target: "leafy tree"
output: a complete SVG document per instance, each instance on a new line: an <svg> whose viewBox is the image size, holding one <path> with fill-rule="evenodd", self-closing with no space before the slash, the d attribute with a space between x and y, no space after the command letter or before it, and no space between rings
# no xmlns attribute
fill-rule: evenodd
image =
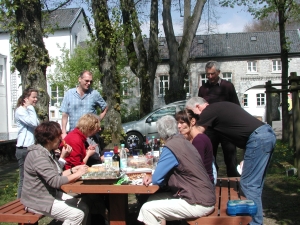
<svg viewBox="0 0 300 225"><path fill-rule="evenodd" d="M135 2L132 0L120 0L123 19L124 39L124 44L126 48L128 59L128 63L130 67L133 72L140 80L141 87L140 110L140 116L143 116L152 111L153 107L153 100L154 94L153 90L154 86L154 82L157 66L159 62L158 43L158 0L151 0L150 21L150 35L148 47L148 55L147 53L145 44L143 38Z"/></svg>
<svg viewBox="0 0 300 225"><path fill-rule="evenodd" d="M230 7L234 7L235 4L239 5L243 5L247 7L249 12L257 19L261 19L265 18L271 14L276 13L278 17L279 30L280 36L281 55L282 69L282 83L283 85L288 83L288 62L289 42L287 38L285 33L286 27L287 22L289 18L299 18L300 6L298 0L221 0L220 3L223 6ZM288 99L287 92L283 92L282 95L282 141L288 141L289 130Z"/></svg>
<svg viewBox="0 0 300 225"><path fill-rule="evenodd" d="M123 139L121 131L123 130L121 125L120 104L121 100L119 92L120 86L120 74L117 73L117 67L116 63L117 57L117 47L120 42L120 38L122 34L118 29L119 27L119 15L113 9L112 14L112 18L116 19L112 22L109 16L109 9L106 0L91 0L92 10L95 24L95 29L96 33L94 38L98 59L97 65L102 75L101 77L101 81L103 89L102 93L108 105L108 111L104 119L105 124L105 128L111 135L106 138L110 138L110 143L119 143L121 139Z"/></svg>
<svg viewBox="0 0 300 225"><path fill-rule="evenodd" d="M257 20L259 19L254 19L253 21L248 24L245 25L243 30L246 32L250 32L267 31L279 31L279 28L278 17L277 13L271 13L264 18ZM299 20L298 22L296 18L288 18L288 20L286 24L286 30L297 29L298 29Z"/></svg>
<svg viewBox="0 0 300 225"><path fill-rule="evenodd" d="M167 104L174 101L178 100L182 100L186 98L186 92L184 89L184 80L188 72L187 66L190 58L190 49L199 24L203 9L206 0L197 0L192 13L191 12L191 0L184 0L184 16L183 35L179 44L175 36L173 26L171 12L171 0L163 0L163 25L167 43L169 52L170 79L170 83L169 90L166 91L165 100Z"/></svg>
<svg viewBox="0 0 300 225"><path fill-rule="evenodd" d="M46 20L48 13L53 11L69 3L72 0L61 1L57 1L53 4L51 4L54 8L50 11L41 12L44 7L48 8L47 1L33 0L21 1L23 0L0 0L0 25L2 28L10 33L10 37L12 60L12 71L18 70L21 77L22 90L31 87L36 88L39 92L39 100L36 108L39 119L44 120L49 120L48 110L49 112L49 96L47 92L46 69L50 62L48 52L43 41L43 37L47 28L42 26Z"/></svg>
<svg viewBox="0 0 300 225"><path fill-rule="evenodd" d="M41 120L48 120L48 109L49 97L47 93L46 74L46 69L50 62L48 52L45 47L43 40L44 32L42 26L42 3L38 0L33 0L23 1L17 0L13 1L9 0L0 0L0 20L2 23L2 28L10 32L10 37L12 60L12 72L16 69L18 70L21 76L22 88L23 90L29 87L36 88L39 92L39 101L37 105L37 114Z"/></svg>

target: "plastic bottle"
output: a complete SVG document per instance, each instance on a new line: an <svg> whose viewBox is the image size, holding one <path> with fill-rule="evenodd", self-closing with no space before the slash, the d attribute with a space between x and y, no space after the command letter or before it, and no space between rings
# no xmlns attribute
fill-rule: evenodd
<svg viewBox="0 0 300 225"><path fill-rule="evenodd" d="M125 149L125 144L121 144L120 157L120 168L121 170L127 168L127 153Z"/></svg>

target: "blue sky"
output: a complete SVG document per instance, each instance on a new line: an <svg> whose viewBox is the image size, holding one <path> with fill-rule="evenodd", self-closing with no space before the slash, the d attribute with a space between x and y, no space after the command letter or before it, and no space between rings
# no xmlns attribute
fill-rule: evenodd
<svg viewBox="0 0 300 225"><path fill-rule="evenodd" d="M228 33L243 32L243 27L244 29L245 24L252 22L252 17L249 13L245 11L245 8L236 6L235 8L230 8L217 6L213 6L215 10L217 17L219 17L217 20L217 26L214 25L213 33ZM175 35L182 35L182 17L180 17L179 12L174 11L176 12L172 13L173 19L173 24ZM204 10L200 23L197 34L207 34L207 14L206 16L207 11ZM145 21L141 28L142 28L143 34L149 36L149 23ZM84 7L85 11L88 16L90 15L85 5L78 3L74 3L69 7ZM159 29L163 31L161 15L160 14ZM162 32L160 36L165 36ZM214 24L211 20L210 24Z"/></svg>

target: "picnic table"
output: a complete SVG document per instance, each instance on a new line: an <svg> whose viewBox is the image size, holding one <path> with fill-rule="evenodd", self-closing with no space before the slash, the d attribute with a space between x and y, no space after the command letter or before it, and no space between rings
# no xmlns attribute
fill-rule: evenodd
<svg viewBox="0 0 300 225"><path fill-rule="evenodd" d="M126 225L127 216L128 212L128 194L153 194L159 189L159 185L151 185L147 187L143 185L115 185L93 184L84 184L83 181L77 181L77 182L69 184L62 185L61 189L67 193L93 194L108 194L109 200L110 225Z"/></svg>

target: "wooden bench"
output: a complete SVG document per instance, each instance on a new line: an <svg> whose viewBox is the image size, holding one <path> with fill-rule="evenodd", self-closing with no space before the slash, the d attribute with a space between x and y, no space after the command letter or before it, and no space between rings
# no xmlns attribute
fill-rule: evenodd
<svg viewBox="0 0 300 225"><path fill-rule="evenodd" d="M45 217L43 215L26 212L25 209L24 205L21 203L19 199L18 199L4 205L0 207L0 222L4 222L17 223L22 225L29 224L35 224L37 225L39 220L43 217Z"/></svg>
<svg viewBox="0 0 300 225"><path fill-rule="evenodd" d="M215 209L213 213L205 217L198 218L194 219L190 219L186 220L188 224L193 225L246 225L252 220L251 216L247 215L239 216L228 216L226 212L228 200L237 200L246 199L241 193L240 189L239 178L218 178L216 188L216 200Z"/></svg>

